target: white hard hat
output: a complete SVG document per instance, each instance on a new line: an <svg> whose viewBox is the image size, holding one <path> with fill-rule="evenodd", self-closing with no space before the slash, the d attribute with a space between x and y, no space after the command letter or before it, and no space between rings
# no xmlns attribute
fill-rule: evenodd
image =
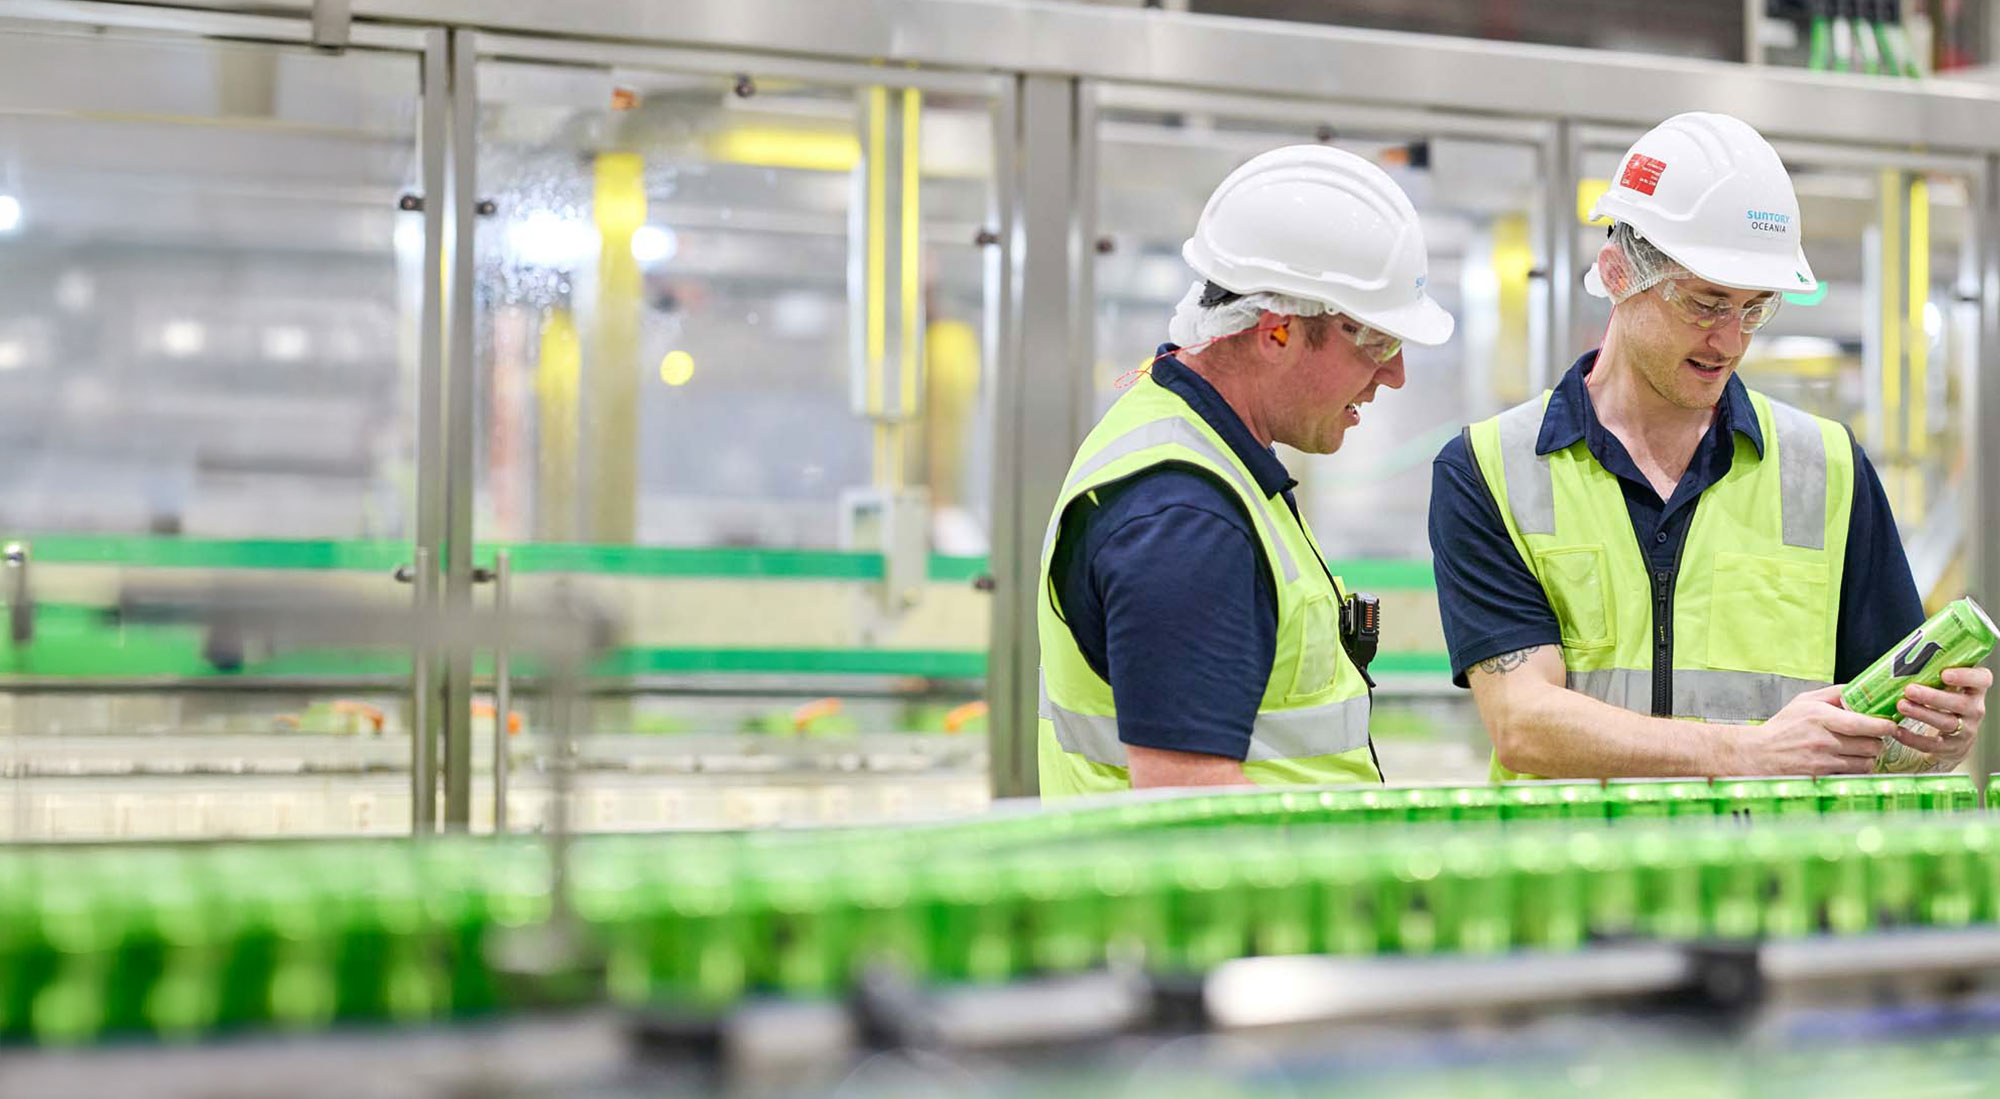
<svg viewBox="0 0 2000 1099"><path fill-rule="evenodd" d="M1293 145L1261 154L1234 170L1210 196L1192 236L1183 246L1183 257L1202 276L1227 290L1242 294L1273 292L1320 302L1363 323L1413 343L1438 346L1453 333L1454 319L1426 294L1427 259L1417 215L1407 196L1385 172L1360 156L1321 145Z"/></svg>
<svg viewBox="0 0 2000 1099"><path fill-rule="evenodd" d="M1751 126L1729 115L1692 111L1672 117L1645 134L1627 151L1609 188L1594 205L1591 214L1627 224L1652 245L1702 279L1728 287L1756 291L1811 292L1818 284L1803 252L1799 205L1789 176L1776 151ZM1594 264L1584 281L1590 293L1608 296Z"/></svg>

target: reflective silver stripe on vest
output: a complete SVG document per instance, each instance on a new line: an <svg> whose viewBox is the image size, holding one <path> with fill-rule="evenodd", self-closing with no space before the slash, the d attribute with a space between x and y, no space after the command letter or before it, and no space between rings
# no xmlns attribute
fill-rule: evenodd
<svg viewBox="0 0 2000 1099"><path fill-rule="evenodd" d="M1762 721L1769 718L1798 694L1828 685L1823 682L1771 674L1699 669L1674 669L1673 674L1673 715L1722 722ZM1570 689L1627 710L1650 714L1652 703L1652 674L1647 670L1607 669L1567 673L1566 682Z"/></svg>
<svg viewBox="0 0 2000 1099"><path fill-rule="evenodd" d="M1555 531L1553 476L1548 457L1535 453L1544 416L1545 400L1535 399L1507 410L1496 418L1507 502L1517 527L1523 535L1553 535Z"/></svg>
<svg viewBox="0 0 2000 1099"><path fill-rule="evenodd" d="M1299 569L1269 508L1269 499L1250 482L1237 461L1217 447L1191 424L1177 416L1146 423L1112 440L1079 467L1065 484L1061 496L1067 499L1077 486L1084 484L1109 465L1140 451L1163 445L1178 445L1202 454L1227 473L1248 499L1255 500L1264 511L1266 529L1276 547L1285 584L1297 581ZM1059 528L1061 514L1053 517L1046 533L1042 553L1047 558Z"/></svg>
<svg viewBox="0 0 2000 1099"><path fill-rule="evenodd" d="M1364 696L1314 707L1261 713L1255 719L1246 762L1309 758L1343 753L1367 746L1368 738L1369 699ZM1082 756L1095 763L1123 768L1129 765L1125 746L1119 738L1115 715L1085 715L1055 705L1044 690L1040 703L1042 715L1052 721L1057 741L1064 751Z"/></svg>
<svg viewBox="0 0 2000 1099"><path fill-rule="evenodd" d="M1815 550L1825 549L1827 463L1824 438L1817 423L1805 412L1774 400L1770 402L1777 438L1782 506L1782 530L1784 545Z"/></svg>

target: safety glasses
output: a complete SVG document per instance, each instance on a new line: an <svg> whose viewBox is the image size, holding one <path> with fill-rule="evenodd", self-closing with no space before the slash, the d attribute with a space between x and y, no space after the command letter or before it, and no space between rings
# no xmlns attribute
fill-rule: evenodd
<svg viewBox="0 0 2000 1099"><path fill-rule="evenodd" d="M1739 307L1724 299L1696 292L1680 285L1676 280L1667 279L1658 284L1661 296L1674 312L1688 323L1702 330L1712 330L1717 326L1734 320L1745 334L1754 332L1769 322L1775 315L1782 301L1781 295L1773 294Z"/></svg>
<svg viewBox="0 0 2000 1099"><path fill-rule="evenodd" d="M1397 337L1342 315L1337 317L1335 322L1344 338L1350 341L1364 354L1377 363L1386 363L1402 351L1403 341Z"/></svg>

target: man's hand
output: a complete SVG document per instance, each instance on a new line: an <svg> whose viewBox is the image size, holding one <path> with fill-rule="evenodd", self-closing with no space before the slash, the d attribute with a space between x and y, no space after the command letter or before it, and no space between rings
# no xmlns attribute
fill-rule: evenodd
<svg viewBox="0 0 2000 1099"><path fill-rule="evenodd" d="M1985 695L1994 680L1992 672L1984 667L1946 669L1943 673L1944 690L1910 684L1898 704L1898 713L1923 723L1935 732L1931 735L1897 726L1892 735L1905 746L1935 757L1939 771L1955 768L1970 752L1985 712Z"/></svg>
<svg viewBox="0 0 2000 1099"><path fill-rule="evenodd" d="M1893 721L1850 712L1840 705L1840 684L1802 693L1761 726L1745 726L1726 750L1724 773L1740 775L1798 775L1863 774L1871 772L1883 738L1895 734L1898 728Z"/></svg>

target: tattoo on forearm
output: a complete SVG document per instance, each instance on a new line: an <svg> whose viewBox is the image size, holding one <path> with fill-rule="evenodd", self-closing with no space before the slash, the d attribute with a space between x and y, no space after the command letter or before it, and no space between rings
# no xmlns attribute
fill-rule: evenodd
<svg viewBox="0 0 2000 1099"><path fill-rule="evenodd" d="M1536 645L1500 655L1479 662L1474 666L1483 673L1497 675L1504 675L1525 665L1530 655L1546 646Z"/></svg>

